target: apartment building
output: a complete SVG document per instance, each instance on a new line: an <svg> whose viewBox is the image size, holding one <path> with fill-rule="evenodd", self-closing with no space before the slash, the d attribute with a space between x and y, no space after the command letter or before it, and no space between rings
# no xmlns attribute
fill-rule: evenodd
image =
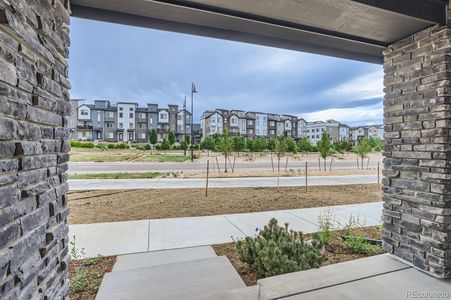
<svg viewBox="0 0 451 300"><path fill-rule="evenodd" d="M239 135L244 136L250 139L254 139L257 137L270 137L291 136L297 139L298 135L297 127L300 121L303 131L306 123L304 119L289 115L279 115L261 112L246 112L239 110L233 110L217 109L204 112L201 118L201 125L202 135L204 138L217 133L222 134L226 128L230 135Z"/></svg>
<svg viewBox="0 0 451 300"><path fill-rule="evenodd" d="M160 143L168 133L170 131L175 132L177 142L182 141L185 135L189 135L191 132L192 114L184 107L180 109L178 105L168 105L168 107L159 108L157 104L147 104L147 107L140 107L137 103L120 101L113 105L109 100L95 100L93 104L86 104L84 100L80 99L71 99L70 102L73 113L69 118L69 126L71 134L71 138L81 140L91 140L89 141L101 140L113 142L133 142L131 141L145 142L149 142L149 132L153 129L157 130L158 140ZM197 140L201 138L194 136ZM200 125L196 124L199 129Z"/></svg>
<svg viewBox="0 0 451 300"><path fill-rule="evenodd" d="M382 140L384 139L384 129L383 125L371 125L367 126L363 126L350 128L350 132L351 140L355 143L357 143L360 139L365 138L378 138Z"/></svg>

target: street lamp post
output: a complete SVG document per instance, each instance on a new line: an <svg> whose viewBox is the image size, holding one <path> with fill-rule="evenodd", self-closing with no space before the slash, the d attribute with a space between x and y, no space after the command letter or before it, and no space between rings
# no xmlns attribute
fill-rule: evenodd
<svg viewBox="0 0 451 300"><path fill-rule="evenodd" d="M193 127L194 112L193 107L193 101L194 93L197 93L194 83L192 83L191 94L191 128L190 132L191 136L191 160L193 163L194 155L194 144Z"/></svg>

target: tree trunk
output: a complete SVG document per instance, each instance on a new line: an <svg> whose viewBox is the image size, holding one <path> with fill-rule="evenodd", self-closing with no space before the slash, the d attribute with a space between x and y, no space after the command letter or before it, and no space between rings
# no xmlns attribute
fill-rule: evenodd
<svg viewBox="0 0 451 300"><path fill-rule="evenodd" d="M278 172L280 172L280 157L278 157Z"/></svg>
<svg viewBox="0 0 451 300"><path fill-rule="evenodd" d="M364 158L362 155L361 160L361 167L363 171L364 169Z"/></svg>
<svg viewBox="0 0 451 300"><path fill-rule="evenodd" d="M324 158L324 171L327 171L327 167L326 158Z"/></svg>
<svg viewBox="0 0 451 300"><path fill-rule="evenodd" d="M227 170L227 157L225 154L225 173L229 172Z"/></svg>

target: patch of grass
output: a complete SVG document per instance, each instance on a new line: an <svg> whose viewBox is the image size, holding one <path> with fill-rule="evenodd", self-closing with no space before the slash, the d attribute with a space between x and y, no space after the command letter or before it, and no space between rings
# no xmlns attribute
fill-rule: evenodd
<svg viewBox="0 0 451 300"><path fill-rule="evenodd" d="M184 162L190 159L189 157L181 155L175 155L155 154L148 154L136 159L136 160L133 161L144 162Z"/></svg>
<svg viewBox="0 0 451 300"><path fill-rule="evenodd" d="M69 179L144 179L155 178L161 175L161 173L155 172L147 172L145 173L111 173L89 174L79 174L69 175Z"/></svg>
<svg viewBox="0 0 451 300"><path fill-rule="evenodd" d="M119 152L115 151L93 152L75 152L71 153L70 158L70 162L119 162L123 161L138 162L183 162L189 160L189 158L182 155L158 154L145 154L145 152L130 152L126 150ZM139 156L136 154L140 154Z"/></svg>
<svg viewBox="0 0 451 300"><path fill-rule="evenodd" d="M369 255L369 256L378 254L382 252L382 249L380 245L374 245L370 244L362 234L354 234L347 236L347 239L345 240L345 244L347 247L352 253L363 254Z"/></svg>
<svg viewBox="0 0 451 300"><path fill-rule="evenodd" d="M88 266L96 265L102 258L104 256L99 255L98 256L90 258L87 258L83 260L83 265Z"/></svg>

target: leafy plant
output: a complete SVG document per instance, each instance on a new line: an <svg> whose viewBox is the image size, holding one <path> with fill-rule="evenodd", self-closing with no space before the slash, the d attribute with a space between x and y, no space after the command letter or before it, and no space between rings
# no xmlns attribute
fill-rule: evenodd
<svg viewBox="0 0 451 300"><path fill-rule="evenodd" d="M360 234L351 234L346 237L345 243L346 247L354 253L371 255L375 255L381 253L382 249L380 245L374 245L368 242L364 236Z"/></svg>
<svg viewBox="0 0 451 300"><path fill-rule="evenodd" d="M80 293L84 291L86 289L88 282L86 271L81 268L77 268L75 272L76 272L75 276L71 282L70 289L75 293Z"/></svg>
<svg viewBox="0 0 451 300"><path fill-rule="evenodd" d="M85 255L84 250L84 248L83 247L80 251L77 247L76 242L76 237L77 236L73 235L73 239L69 242L70 246L70 249L71 257L76 260L81 258L81 257Z"/></svg>
<svg viewBox="0 0 451 300"><path fill-rule="evenodd" d="M104 257L100 255L95 256L97 257L87 258L83 260L83 265L89 266L91 265L95 265Z"/></svg>
<svg viewBox="0 0 451 300"><path fill-rule="evenodd" d="M303 233L288 229L288 223L283 227L279 226L277 220L273 218L269 222L255 237L247 237L236 242L236 247L241 261L247 264L256 274L258 278L267 277L319 267L323 258L318 248L304 242Z"/></svg>
<svg viewBox="0 0 451 300"><path fill-rule="evenodd" d="M264 137L257 137L254 142L254 151L257 152L261 152L267 149L267 139Z"/></svg>
<svg viewBox="0 0 451 300"><path fill-rule="evenodd" d="M233 150L238 153L244 151L246 148L246 139L242 136L235 136L232 138L233 146Z"/></svg>
<svg viewBox="0 0 451 300"><path fill-rule="evenodd" d="M207 137L202 141L200 145L201 149L209 151L208 152L208 157L210 151L214 151L216 147L214 138L212 136L208 136L210 137Z"/></svg>
<svg viewBox="0 0 451 300"><path fill-rule="evenodd" d="M152 145L156 145L158 141L158 136L157 131L156 129L152 129L150 132L149 137L150 142Z"/></svg>
<svg viewBox="0 0 451 300"><path fill-rule="evenodd" d="M331 210L326 209L318 218L318 227L319 231L314 234L313 238L318 241L320 246L323 246L328 244L331 239L335 236L334 229L335 229L334 222L334 218L333 211Z"/></svg>
<svg viewBox="0 0 451 300"><path fill-rule="evenodd" d="M287 150L287 146L285 138L283 136L281 137L280 137L276 144L275 150L278 161L278 173L280 170L280 159L284 156L285 156Z"/></svg>
<svg viewBox="0 0 451 300"><path fill-rule="evenodd" d="M364 138L360 139L357 145L352 150L355 154L361 158L361 167L363 171L363 160L371 150L372 149L368 139Z"/></svg>
<svg viewBox="0 0 451 300"><path fill-rule="evenodd" d="M333 152L332 145L330 140L329 135L327 132L323 132L322 134L322 138L321 139L317 144L318 151L320 155L324 160L324 171L326 171L326 161L327 157L333 154Z"/></svg>
<svg viewBox="0 0 451 300"><path fill-rule="evenodd" d="M292 137L288 137L286 140L286 148L288 152L293 153L297 153L297 146L295 141Z"/></svg>
<svg viewBox="0 0 451 300"><path fill-rule="evenodd" d="M176 139L176 137L173 131L170 130L168 133L167 137L168 139L169 144L172 146L174 143L175 145Z"/></svg>
<svg viewBox="0 0 451 300"><path fill-rule="evenodd" d="M165 136L161 144L160 148L165 151L170 149L170 142L169 142L167 137Z"/></svg>
<svg viewBox="0 0 451 300"><path fill-rule="evenodd" d="M224 155L225 161L225 173L227 173L227 163L228 157L232 154L233 148L233 143L228 134L227 130L224 130L224 133L222 138L217 146L218 151L220 152Z"/></svg>
<svg viewBox="0 0 451 300"><path fill-rule="evenodd" d="M298 148L300 152L304 152L306 153L310 151L311 151L312 146L308 138L307 137L303 137L299 142L298 144Z"/></svg>

